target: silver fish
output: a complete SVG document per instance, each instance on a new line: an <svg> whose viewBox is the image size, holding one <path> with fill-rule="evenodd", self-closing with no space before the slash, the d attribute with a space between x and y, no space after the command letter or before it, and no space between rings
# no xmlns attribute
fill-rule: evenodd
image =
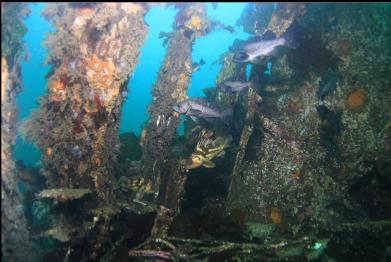
<svg viewBox="0 0 391 262"><path fill-rule="evenodd" d="M202 59L199 60L201 61L194 63L193 62L192 69L193 67L192 72L194 73L200 70L202 65L206 64L204 63L206 62Z"/></svg>
<svg viewBox="0 0 391 262"><path fill-rule="evenodd" d="M257 40L247 44L240 50L234 54L233 61L239 63L258 63L258 59L266 58L271 56L275 56L277 53L277 47L286 45L294 48L292 40L291 42L291 33L285 35L285 36L268 40L262 39Z"/></svg>
<svg viewBox="0 0 391 262"><path fill-rule="evenodd" d="M178 113L187 115L194 121L198 124L199 118L201 118L207 121L212 122L217 119L222 119L220 120L227 121L232 115L232 109L227 109L229 110L222 111L215 105L206 101L206 99L193 99L191 100L187 100L178 104L178 105L173 106L174 111L178 112Z"/></svg>
<svg viewBox="0 0 391 262"><path fill-rule="evenodd" d="M162 116L158 115L158 118L156 122L156 126L159 126L161 117Z"/></svg>
<svg viewBox="0 0 391 262"><path fill-rule="evenodd" d="M231 93L238 92L239 92L252 86L251 82L239 81L225 81L220 84L219 87L222 91Z"/></svg>

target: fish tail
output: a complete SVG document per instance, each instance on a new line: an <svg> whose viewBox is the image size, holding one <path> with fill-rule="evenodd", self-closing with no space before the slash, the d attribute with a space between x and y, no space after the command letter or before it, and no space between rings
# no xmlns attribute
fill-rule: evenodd
<svg viewBox="0 0 391 262"><path fill-rule="evenodd" d="M224 148L225 148L229 147L233 139L232 136L229 136L225 138L224 143Z"/></svg>
<svg viewBox="0 0 391 262"><path fill-rule="evenodd" d="M298 45L297 39L295 33L293 29L288 29L286 33L285 33L283 37L284 41L284 45L288 46L289 47L295 49Z"/></svg>
<svg viewBox="0 0 391 262"><path fill-rule="evenodd" d="M230 123L232 121L233 113L233 109L231 108L228 109L223 111L222 114L222 120L226 123Z"/></svg>

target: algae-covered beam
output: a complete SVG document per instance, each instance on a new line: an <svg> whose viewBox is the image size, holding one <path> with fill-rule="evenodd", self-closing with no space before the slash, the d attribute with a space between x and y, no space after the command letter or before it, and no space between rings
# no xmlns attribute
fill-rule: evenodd
<svg viewBox="0 0 391 262"><path fill-rule="evenodd" d="M89 210L104 206L112 201L114 194L112 194L115 182L114 171L117 161L117 154L119 150L119 128L122 105L128 93L127 87L128 81L138 62L141 47L147 34L147 27L143 18L150 5L135 3L54 3L48 4L42 15L52 22L56 31L49 34L45 42L49 52L46 62L52 65L52 70L48 75L48 94L42 99L41 106L25 126L25 135L33 140L43 151L42 161L44 174L47 178L48 192L55 195L55 199L70 204L68 200L76 197L81 192L92 192L91 196L82 201L76 201L81 212L72 213L65 209L53 209L55 221L54 228L60 225L71 228L79 234L69 239L70 255L87 260L95 260L104 250L101 245L108 240L110 231L108 225L99 223L91 229L88 225L90 218ZM79 241L83 241L86 248L81 251L74 247ZM87 223L79 223L87 219Z"/></svg>
<svg viewBox="0 0 391 262"><path fill-rule="evenodd" d="M249 89L246 95L239 97L236 102L238 111L243 112L242 117L238 117L234 119L235 125L233 126L239 126L238 130L234 130L234 139L239 144L239 148L236 154L232 172L228 189L227 206L230 209L235 198L235 181L240 178L240 172L242 161L244 157L249 140L254 130L254 126L256 121L255 115L259 114L258 107L258 103L260 103L262 99L257 93L255 89L257 89L257 81L252 80L254 83L254 87ZM246 80L246 66L244 65L233 62L233 53L230 52L224 55L223 65L215 83L218 85L225 81L235 79L242 80ZM232 95L219 91L216 97L216 102L222 105L231 104ZM237 40L233 43L232 47L239 45L241 41ZM261 68L255 67L252 70L253 75L256 70L261 70Z"/></svg>
<svg viewBox="0 0 391 262"><path fill-rule="evenodd" d="M147 129L144 130L143 143L143 172L147 179L152 180L155 189L159 188L162 167L169 158L168 153L168 148L175 135L179 122L179 115L173 111L172 107L179 102L186 100L186 91L188 87L192 70L192 46L196 37L203 35L209 26L209 21L207 20L205 8L203 4L178 4L179 11L175 19L174 31L170 37L167 53L160 70L157 82L153 89L153 102L149 108L150 118Z"/></svg>
<svg viewBox="0 0 391 262"><path fill-rule="evenodd" d="M283 35L286 31L295 21L299 17L304 15L307 11L306 4L302 3L258 3L255 2L247 4L237 24L243 26L244 31L250 34L263 35L266 31L270 31L274 33L278 37Z"/></svg>
<svg viewBox="0 0 391 262"><path fill-rule="evenodd" d="M258 107L258 103L262 102L262 98L256 93L254 89L250 88L247 94L246 100L244 103L246 113L244 120L244 124L241 135L239 141L239 149L237 153L235 158L234 165L230 178L230 182L228 190L227 202L227 206L231 208L233 207L233 202L237 199L235 195L236 191L235 189L235 185L238 179L241 179L240 175L240 171L242 168L242 161L245 155L247 146L249 142L250 138L253 133L257 123L256 116L258 114L260 114Z"/></svg>
<svg viewBox="0 0 391 262"><path fill-rule="evenodd" d="M128 93L127 86L128 80L138 62L141 47L144 42L147 32L144 16L148 7L142 4L130 3L62 3L60 4L48 4L43 16L52 21L56 31L48 36L46 44L49 50L48 63L53 65L52 71L49 75L48 94L43 100L40 110L36 112L26 129L27 136L31 137L43 151L43 163L50 188L73 187L91 188L101 199L106 199L110 196L113 170L119 145L118 133L122 104Z"/></svg>
<svg viewBox="0 0 391 262"><path fill-rule="evenodd" d="M180 164L177 160L170 159L169 154L169 147L175 135L179 122L179 115L173 111L172 106L187 99L186 94L192 72L192 46L196 38L205 35L210 29L210 22L207 17L205 5L198 3L189 4L185 3L176 5L179 10L175 19L174 30L170 36L167 53L162 65L158 78L153 90L153 102L149 108L150 118L148 126L144 131L143 140L143 173L147 180L151 181L155 191L161 191L159 197L159 203L170 209L176 209L178 205L178 201L180 194L183 190L185 179L182 175L183 171L181 168L174 168ZM165 188L174 180L181 182L172 187L168 190ZM156 226L152 232L161 232L164 236L163 230L156 229ZM158 220L163 216L158 215L164 211L158 213L156 219ZM155 226L161 224L156 221ZM172 219L171 214L168 220ZM172 222L167 221L166 225Z"/></svg>
<svg viewBox="0 0 391 262"><path fill-rule="evenodd" d="M12 150L15 143L16 133L16 124L17 114L16 97L21 87L20 82L20 65L21 55L23 51L23 37L27 30L22 21L30 11L27 5L22 3L1 3L1 22L2 30L1 34L2 40L1 47L2 51L1 58L1 207L1 234L2 260L11 261L25 261L28 259L35 259L36 252L32 243L29 239L29 233L27 227L27 222L23 212L22 197L18 189L17 172L14 161L12 158Z"/></svg>
<svg viewBox="0 0 391 262"><path fill-rule="evenodd" d="M165 259L191 261L202 261L213 258L218 258L227 261L239 257L244 260L257 261L275 261L297 259L298 257L305 261L314 261L320 258L327 257L325 253L327 247L330 239L320 239L310 236L295 240L284 240L277 242L256 243L236 242L230 242L222 240L207 240L191 239L172 237L168 237L165 239L157 239L152 244L150 240L127 253L132 257L156 257ZM148 243L153 249L141 250L139 248L144 246Z"/></svg>

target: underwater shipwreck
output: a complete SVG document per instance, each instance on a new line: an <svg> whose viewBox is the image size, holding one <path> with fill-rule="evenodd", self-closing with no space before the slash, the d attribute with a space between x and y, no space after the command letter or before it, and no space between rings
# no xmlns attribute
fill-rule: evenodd
<svg viewBox="0 0 391 262"><path fill-rule="evenodd" d="M48 34L43 44L49 49L45 63L52 66L47 78L47 92L39 101L39 106L27 121L18 124L16 99L22 88L20 64L24 57L23 37L27 30L23 22L30 12L27 3L1 3L1 230L1 261L387 261L391 259L391 4L248 3L237 23L251 37L246 40L236 39L217 62L222 66L213 87L203 86L204 97L188 97L187 92L192 76L205 61L192 61L193 43L217 30L235 31L233 27L209 17L205 3L47 3L42 14L56 29ZM165 40L165 55L152 90L152 100L148 107L149 116L140 135L119 132L123 104L132 93L128 83L139 63L140 52L150 29L144 18L156 6L173 6L176 12L171 32L162 32L160 36ZM38 168L24 165L11 157L18 130L42 151L41 164ZM184 135L176 131L182 122L184 126ZM216 7L227 3L212 3Z"/></svg>

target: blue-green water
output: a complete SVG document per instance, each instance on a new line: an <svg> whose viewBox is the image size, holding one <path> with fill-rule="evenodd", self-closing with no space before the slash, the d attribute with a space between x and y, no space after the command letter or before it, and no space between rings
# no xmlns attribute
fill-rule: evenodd
<svg viewBox="0 0 391 262"><path fill-rule="evenodd" d="M17 98L17 104L19 112L19 120L22 121L29 117L34 109L38 107L38 98L46 94L47 88L47 82L44 76L50 71L50 66L44 65L45 60L47 56L47 49L43 47L42 43L44 40L46 34L54 30L46 19L40 15L46 4L40 3L30 5L31 13L26 19L25 24L28 29L28 31L24 38L25 43L29 54L29 58L27 61L23 61L21 65L23 85L23 89ZM18 136L17 139L14 152L14 158L17 160L21 160L27 164L34 165L38 163L41 155L39 150L33 145L23 140L21 136Z"/></svg>
<svg viewBox="0 0 391 262"><path fill-rule="evenodd" d="M164 39L159 39L159 32L172 32L172 25L177 11L172 7L153 7L146 16L145 20L148 25L148 35L144 45L141 50L140 60L129 82L129 94L123 107L120 129L120 133L129 132L140 134L143 126L148 119L147 109L151 99L151 89L156 81L161 63L164 58L166 49L162 44ZM233 26L237 32L232 34L225 30L216 30L205 37L196 40L194 45L192 55L193 61L198 62L201 58L206 62L201 69L193 74L187 94L190 97L200 97L204 96L202 89L215 86L215 80L222 65L212 65L229 47L235 39L247 39L248 34L243 31L242 27L238 27L234 24L240 16L246 3L231 3L219 4L215 10L209 2L207 8L208 14L211 19L218 20L227 25ZM31 13L25 22L28 32L24 38L30 56L29 61L22 62L22 69L23 89L16 100L20 111L19 117L21 121L29 117L31 113L37 106L39 97L45 95L47 88L47 82L44 76L50 71L50 66L43 65L48 52L42 44L46 34L54 30L49 22L42 17L41 13L46 3L31 4ZM18 136L14 152L14 158L30 165L38 165L40 158L40 153L38 149ZM183 125L179 125L179 133L183 133Z"/></svg>
<svg viewBox="0 0 391 262"><path fill-rule="evenodd" d="M94 47L95 37L99 37L103 25L113 35L123 21L138 21L141 17L125 14L141 6L121 5L110 6L83 3L72 6L66 4L47 8L46 3L14 5L2 2L2 65L19 65L20 39L23 35L27 52L21 66L23 89L17 98L18 126L28 119L36 119L29 131L43 149L41 166L41 151L18 135L14 153L15 159L37 167L31 168L8 161L8 148L2 152L2 211L2 261L158 261L206 261L391 261L391 178L391 109L390 68L391 4L316 4L232 3L206 4L209 18L236 29L234 34L222 29L208 30L220 26L216 23L206 30L188 30L193 26L197 27L198 5L183 9L151 5L145 16L148 31L140 34L145 41L140 48L139 58L129 79L129 86L120 117L117 110L101 110L105 92L89 93L80 108L74 93L83 96L76 84L98 88L91 80L91 73L101 72L94 81L101 82L105 68L90 69L92 64L112 65L106 61L78 61L86 79L73 73L78 64L69 63L68 72L54 72L61 85L53 86L54 93L70 85L69 102L59 103L51 96L43 111L47 115L34 118L31 113L39 107L38 100L48 94L47 77L52 68L44 63L50 51L64 63L71 52L61 53L79 42L70 35L52 32L56 30L69 30L72 34L87 10L96 7L94 19L87 18L87 27L81 27L89 47ZM192 117L185 134L183 121L177 129L179 136L172 133L175 114L165 111L178 87L158 83L156 101L152 102L151 95L159 73L169 81L190 68L178 68L175 64L190 53L175 49L168 59L173 71L164 65L167 48L159 37L161 32L172 32L175 19L182 35L171 39L170 48L194 43L191 52L193 62L205 61L200 70L192 74L187 93L189 98L205 96L203 90L209 87L208 101L191 99L170 107L184 119ZM1 71L12 81L2 83L2 93L18 90L18 85L11 85L15 71L11 67ZM12 112L2 115L3 133L13 130ZM51 20L61 23L55 29L41 14L44 9ZM122 145L118 145L113 129L120 120L119 131ZM48 34L54 36L48 51L43 44ZM123 13L124 17L105 17L108 11ZM27 240L34 240L38 250L32 252ZM208 35L193 41L194 32ZM105 51L96 46L93 53ZM153 121L145 128L150 114ZM239 17L243 28L235 25ZM4 103L1 108L14 110ZM247 74L246 83L243 78L244 68ZM224 66L217 62L222 57ZM191 20L186 16L191 10Z"/></svg>

